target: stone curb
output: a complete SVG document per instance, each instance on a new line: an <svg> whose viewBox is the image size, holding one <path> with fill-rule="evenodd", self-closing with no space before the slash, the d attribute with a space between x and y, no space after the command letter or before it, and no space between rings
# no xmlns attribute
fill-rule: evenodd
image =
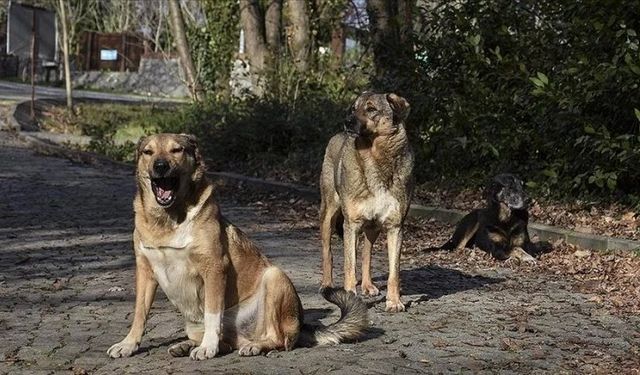
<svg viewBox="0 0 640 375"><path fill-rule="evenodd" d="M528 228L531 235L537 236L540 240L547 241L555 241L561 239L570 244L576 245L585 248L603 251L612 251L616 250L631 251L640 249L640 241L630 240L582 233L538 223L530 222ZM456 223L467 213L459 210L447 209L417 205L415 204L410 207L409 215L416 217L422 217L433 218L451 224Z"/></svg>

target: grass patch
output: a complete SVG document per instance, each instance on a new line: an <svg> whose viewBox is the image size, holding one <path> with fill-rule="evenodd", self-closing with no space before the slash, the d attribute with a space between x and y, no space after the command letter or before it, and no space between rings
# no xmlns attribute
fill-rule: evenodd
<svg viewBox="0 0 640 375"><path fill-rule="evenodd" d="M161 106L149 104L78 103L74 109L74 113L71 113L61 106L52 106L43 111L40 123L42 128L48 131L60 133L87 136L92 138L86 150L100 153L120 161L133 161L135 144L141 136L159 131L157 124L165 117L176 110L176 107Z"/></svg>

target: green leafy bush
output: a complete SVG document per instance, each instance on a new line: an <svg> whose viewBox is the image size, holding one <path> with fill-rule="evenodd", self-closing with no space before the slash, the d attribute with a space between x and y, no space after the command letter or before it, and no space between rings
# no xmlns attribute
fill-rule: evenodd
<svg viewBox="0 0 640 375"><path fill-rule="evenodd" d="M409 91L415 104L412 121L417 124L418 175L421 180L480 180L499 171L511 170L524 176L536 193L560 197L583 195L598 195L604 199L610 196L636 202L640 176L640 145L638 112L633 110L640 108L640 57L636 30L640 30L640 3L619 0L605 4L594 0L574 2L555 1L517 2L506 0L472 0L460 2L441 2L435 8L423 9L423 27L417 35L423 80Z"/></svg>

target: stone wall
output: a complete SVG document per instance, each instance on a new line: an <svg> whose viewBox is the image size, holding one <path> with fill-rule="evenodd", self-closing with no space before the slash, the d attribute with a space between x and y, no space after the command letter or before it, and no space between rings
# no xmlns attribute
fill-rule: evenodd
<svg viewBox="0 0 640 375"><path fill-rule="evenodd" d="M142 58L137 72L124 72L96 71L78 72L74 73L73 82L74 88L85 89L109 90L111 91L168 97L189 97L188 89L183 79L183 74L178 59L158 59Z"/></svg>

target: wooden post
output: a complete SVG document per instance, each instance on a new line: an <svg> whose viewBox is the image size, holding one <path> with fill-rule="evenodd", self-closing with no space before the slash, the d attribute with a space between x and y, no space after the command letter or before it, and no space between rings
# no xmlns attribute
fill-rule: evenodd
<svg viewBox="0 0 640 375"><path fill-rule="evenodd" d="M87 47L86 45L85 66L85 71L87 71L91 70L91 62L93 58L93 32L85 32L86 39L85 40Z"/></svg>
<svg viewBox="0 0 640 375"><path fill-rule="evenodd" d="M119 57L121 59L120 64L120 70L121 72L125 72L126 68L126 36L124 32L121 35L121 48L118 50L122 52Z"/></svg>
<svg viewBox="0 0 640 375"><path fill-rule="evenodd" d="M63 51L64 65L65 81L66 97L67 109L71 112L73 108L72 93L72 87L70 66L69 49L68 24L66 16L66 6L63 1L64 0L59 0L60 16L62 26L63 36Z"/></svg>

